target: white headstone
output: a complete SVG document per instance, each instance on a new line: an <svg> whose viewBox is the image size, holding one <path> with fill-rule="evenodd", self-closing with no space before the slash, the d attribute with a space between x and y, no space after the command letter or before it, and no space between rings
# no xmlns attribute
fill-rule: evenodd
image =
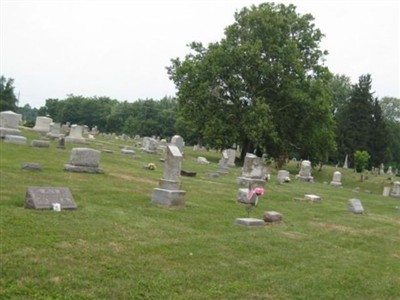
<svg viewBox="0 0 400 300"><path fill-rule="evenodd" d="M358 199L350 199L348 203L348 211L357 214L362 214L364 211L364 209L362 205L360 200Z"/></svg>
<svg viewBox="0 0 400 300"><path fill-rule="evenodd" d="M301 163L301 168L298 175L297 174L296 179L303 181L311 182L313 179L313 177L311 175L311 162L307 160L303 160Z"/></svg>
<svg viewBox="0 0 400 300"><path fill-rule="evenodd" d="M33 128L33 130L40 132L46 133L49 132L50 128L50 124L54 121L51 118L47 117L37 117L36 120L35 125Z"/></svg>
<svg viewBox="0 0 400 300"><path fill-rule="evenodd" d="M0 112L0 138L4 138L6 135L21 136L22 136L21 132L18 128L20 122L22 118L22 115L14 113L15 112L9 111L2 111L4 112Z"/></svg>
<svg viewBox="0 0 400 300"><path fill-rule="evenodd" d="M277 176L277 181L279 184L286 183L290 182L290 175L288 171L286 170L279 170Z"/></svg>
<svg viewBox="0 0 400 300"><path fill-rule="evenodd" d="M79 125L73 124L75 125L71 125L70 129L69 134L65 139L66 142L77 143L84 143L86 142L82 135L83 131L83 127Z"/></svg>
<svg viewBox="0 0 400 300"><path fill-rule="evenodd" d="M171 140L171 145L174 145L178 147L181 153L185 152L184 151L184 141L182 137L178 135L174 135Z"/></svg>
<svg viewBox="0 0 400 300"><path fill-rule="evenodd" d="M400 181L395 181L393 184L392 192L390 194L391 198L392 197L400 198Z"/></svg>
<svg viewBox="0 0 400 300"><path fill-rule="evenodd" d="M341 173L339 171L335 171L333 174L333 178L330 184L330 185L335 186L337 187L342 186L341 179Z"/></svg>

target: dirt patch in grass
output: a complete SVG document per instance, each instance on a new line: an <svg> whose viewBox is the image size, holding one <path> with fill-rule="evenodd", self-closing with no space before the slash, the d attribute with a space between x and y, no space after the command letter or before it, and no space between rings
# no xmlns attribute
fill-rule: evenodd
<svg viewBox="0 0 400 300"><path fill-rule="evenodd" d="M289 238L295 240L302 240L306 238L307 236L306 234L299 232L282 232L283 234L284 235Z"/></svg>
<svg viewBox="0 0 400 300"><path fill-rule="evenodd" d="M400 217L399 219L391 218L387 216L380 215L374 214L368 214L368 217L371 219L384 222L387 222L391 224L396 224L400 225Z"/></svg>

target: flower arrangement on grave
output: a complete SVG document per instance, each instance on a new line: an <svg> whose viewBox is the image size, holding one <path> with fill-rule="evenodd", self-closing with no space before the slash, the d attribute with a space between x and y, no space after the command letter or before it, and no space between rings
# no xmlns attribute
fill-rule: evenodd
<svg viewBox="0 0 400 300"><path fill-rule="evenodd" d="M251 210L252 212L253 207L257 205L258 203L258 197L264 194L265 192L264 188L258 187L257 188L251 189L249 189L247 196L246 210L249 217Z"/></svg>
<svg viewBox="0 0 400 300"><path fill-rule="evenodd" d="M147 169L151 170L155 170L156 169L156 165L153 163L148 163L146 167Z"/></svg>

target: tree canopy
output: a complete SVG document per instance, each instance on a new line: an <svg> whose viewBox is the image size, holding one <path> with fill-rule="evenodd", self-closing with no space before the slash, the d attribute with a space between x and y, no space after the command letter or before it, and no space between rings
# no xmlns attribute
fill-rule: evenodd
<svg viewBox="0 0 400 300"><path fill-rule="evenodd" d="M180 108L180 116L196 135L212 147L223 148L238 143L242 148L242 157L248 152L258 151L267 153L281 163L290 155L324 161L335 147L333 131L334 125L331 112L331 98L326 85L332 75L323 64L324 56L328 53L319 47L323 34L313 25L313 17L309 14L301 15L296 12L296 6L268 3L245 8L235 14L235 23L225 28L225 37L220 42L212 43L207 47L196 41L190 44L191 53L187 55L183 61L178 58L171 60L172 64L167 69L178 90L178 100Z"/></svg>
<svg viewBox="0 0 400 300"><path fill-rule="evenodd" d="M18 103L18 100L14 92L14 79L11 78L7 79L3 76L1 76L0 79L0 111L5 111L10 110L16 112Z"/></svg>

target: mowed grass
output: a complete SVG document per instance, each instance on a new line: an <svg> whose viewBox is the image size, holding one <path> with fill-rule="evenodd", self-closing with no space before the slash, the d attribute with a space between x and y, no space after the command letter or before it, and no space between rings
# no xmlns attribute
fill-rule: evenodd
<svg viewBox="0 0 400 300"><path fill-rule="evenodd" d="M100 165L105 174L82 174L63 171L63 165L69 161L70 149L83 146L68 144L66 150L56 149L56 140L46 149L30 147L30 140L40 138L36 132L23 130L24 135L28 138L28 145L13 145L0 142L1 275L0 299L400 299L400 209L400 199L382 196L382 188L389 183L385 176L371 176L364 182L359 181L360 176L349 170L342 170L343 188L329 186L335 168L324 167L322 171L312 170L317 182L313 184L294 181L283 185L276 184L276 170L271 169L271 181L266 184L266 192L252 212L251 217L262 218L263 212L271 210L281 212L284 218L283 223L250 229L235 224L235 218L248 216L243 205L236 203L237 186L236 178L240 173L240 167L230 168L228 175L213 179L206 174L217 171L220 153L186 149L182 169L196 171L197 177L182 177L182 187L186 192L186 207L181 209L165 209L151 204L151 195L163 173L163 164L159 160L164 154L153 155L137 152L139 157L134 158L119 152L122 145L132 146L132 142L114 141L97 139L85 147L111 149L114 153L101 153ZM60 186L69 188L78 206L78 210L58 212L24 209L25 193L28 186ZM349 198L361 199L365 212L362 216L346 212ZM293 198L302 197L308 192L322 197L321 203L294 202ZM20 165L27 162L41 163L43 172L22 170ZM196 161L197 156L205 156L212 164L200 166ZM298 170L294 162L286 167L294 177ZM144 169L143 165L152 162L158 167L153 171ZM359 186L359 194L352 191Z"/></svg>

